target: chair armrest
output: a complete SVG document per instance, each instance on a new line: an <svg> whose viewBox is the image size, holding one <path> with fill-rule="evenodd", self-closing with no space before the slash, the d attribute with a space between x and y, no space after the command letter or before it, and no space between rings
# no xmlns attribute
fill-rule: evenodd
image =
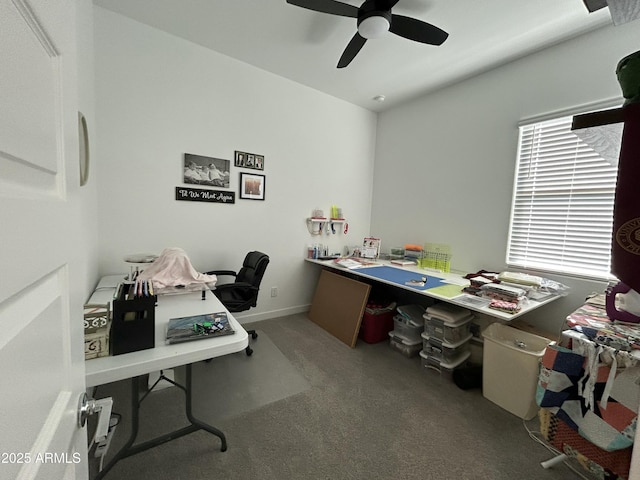
<svg viewBox="0 0 640 480"><path fill-rule="evenodd" d="M236 272L228 270L214 270L212 271L206 272L207 275L215 275L219 276L226 275L236 277Z"/></svg>
<svg viewBox="0 0 640 480"><path fill-rule="evenodd" d="M259 290L258 288L254 286L249 283L243 282L235 282L237 283L217 284L215 285L214 289L219 291L233 289Z"/></svg>

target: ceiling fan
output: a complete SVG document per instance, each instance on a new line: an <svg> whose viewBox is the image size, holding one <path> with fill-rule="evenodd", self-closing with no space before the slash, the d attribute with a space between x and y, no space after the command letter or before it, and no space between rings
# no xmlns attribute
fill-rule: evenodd
<svg viewBox="0 0 640 480"><path fill-rule="evenodd" d="M357 22L357 31L345 49L338 63L337 68L347 67L364 45L368 39L379 38L388 31L399 36L422 43L434 45L440 45L447 39L448 33L435 26L417 19L400 15L392 14L391 10L400 0L365 0L359 8L348 4L333 0L286 0L289 4L316 11L335 15L356 18Z"/></svg>

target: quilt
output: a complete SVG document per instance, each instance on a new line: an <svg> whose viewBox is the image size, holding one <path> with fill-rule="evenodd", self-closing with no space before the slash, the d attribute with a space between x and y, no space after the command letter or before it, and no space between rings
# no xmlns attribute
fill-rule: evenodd
<svg viewBox="0 0 640 480"><path fill-rule="evenodd" d="M539 406L548 409L583 437L603 450L612 451L630 447L633 443L637 420L637 414L640 403L640 388L637 383L640 379L640 368L635 364L618 369L617 353L609 354L610 364L601 363L602 346L594 346L594 350L587 355L581 354L557 345L550 345L544 354L536 392L536 401Z"/></svg>

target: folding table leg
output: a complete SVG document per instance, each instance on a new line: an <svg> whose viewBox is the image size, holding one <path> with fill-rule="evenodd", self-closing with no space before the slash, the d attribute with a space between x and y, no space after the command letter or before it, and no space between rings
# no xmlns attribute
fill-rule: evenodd
<svg viewBox="0 0 640 480"><path fill-rule="evenodd" d="M186 365L186 386L179 385L175 382L170 382L185 392L185 413L190 425L136 445L134 445L139 429L139 412L142 401L146 398L146 394L139 400L139 388L142 377L133 377L131 380L131 431L128 439L125 444L96 476L94 480L102 480L112 467L120 460L196 431L200 430L204 430L220 438L221 442L221 451L225 452L227 448L226 438L223 432L201 420L197 419L193 414L192 409L192 364Z"/></svg>

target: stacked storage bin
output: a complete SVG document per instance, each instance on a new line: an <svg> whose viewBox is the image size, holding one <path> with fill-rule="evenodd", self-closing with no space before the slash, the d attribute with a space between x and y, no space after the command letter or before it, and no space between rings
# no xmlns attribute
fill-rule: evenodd
<svg viewBox="0 0 640 480"><path fill-rule="evenodd" d="M454 370L465 365L470 356L469 342L473 336L470 329L473 316L469 310L447 303L438 303L427 308L424 317L425 328L422 337L423 348L420 354L423 366L435 369L448 378L452 378Z"/></svg>
<svg viewBox="0 0 640 480"><path fill-rule="evenodd" d="M418 355L422 347L422 334L425 328L424 321L425 308L419 305L407 305L397 307L398 315L394 316L394 330L389 332L390 342L390 347L395 350L410 358Z"/></svg>

